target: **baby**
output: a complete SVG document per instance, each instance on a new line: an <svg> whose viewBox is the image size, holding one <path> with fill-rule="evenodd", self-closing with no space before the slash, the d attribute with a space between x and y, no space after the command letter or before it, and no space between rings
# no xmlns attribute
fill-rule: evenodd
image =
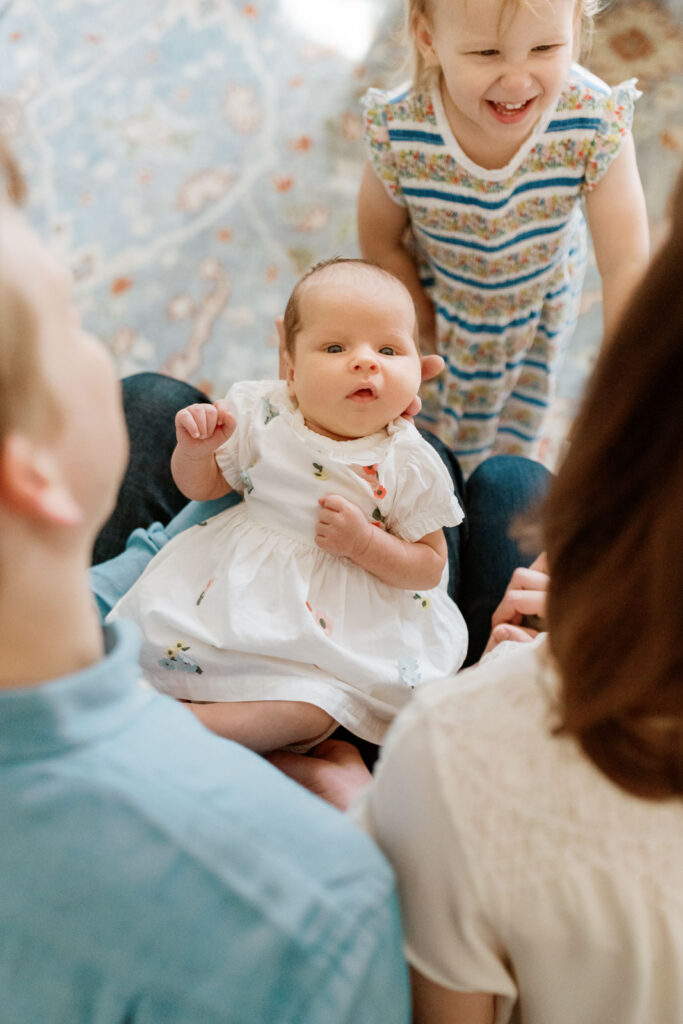
<svg viewBox="0 0 683 1024"><path fill-rule="evenodd" d="M154 558L143 575L110 614L134 618L143 631L141 664L156 688L183 700L209 729L261 752L294 745L309 747L341 725L370 742L380 743L389 724L417 685L456 672L466 654L467 632L462 615L447 594L446 545L442 527L455 525L463 519L447 470L433 449L401 414L416 396L421 376L414 305L406 288L391 274L361 260L336 260L317 265L296 284L284 317L286 381L236 383L224 401L190 406L176 415L177 446L172 457L173 479L188 498L205 501L238 489L245 501L176 537Z"/></svg>

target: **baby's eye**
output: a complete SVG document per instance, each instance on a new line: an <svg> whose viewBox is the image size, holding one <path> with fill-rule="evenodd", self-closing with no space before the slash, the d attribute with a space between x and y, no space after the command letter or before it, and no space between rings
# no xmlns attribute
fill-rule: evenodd
<svg viewBox="0 0 683 1024"><path fill-rule="evenodd" d="M545 44L534 47L534 52L548 52L553 50L556 48L556 44Z"/></svg>
<svg viewBox="0 0 683 1024"><path fill-rule="evenodd" d="M325 351L332 354L339 353L343 350L340 344L331 344L325 347Z"/></svg>
<svg viewBox="0 0 683 1024"><path fill-rule="evenodd" d="M490 49L486 50L478 51L478 55L485 57L497 56L499 53L499 51L495 49Z"/></svg>
<svg viewBox="0 0 683 1024"><path fill-rule="evenodd" d="M396 354L396 350L391 346L384 346L378 351L383 355L392 356Z"/></svg>

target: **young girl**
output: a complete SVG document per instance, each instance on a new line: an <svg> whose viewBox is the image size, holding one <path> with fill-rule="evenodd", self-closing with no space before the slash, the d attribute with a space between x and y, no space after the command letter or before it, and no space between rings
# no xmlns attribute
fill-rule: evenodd
<svg viewBox="0 0 683 1024"><path fill-rule="evenodd" d="M141 664L156 688L184 700L210 729L260 751L316 741L341 724L362 738L379 744L390 721L417 685L456 670L464 660L468 635L461 614L446 592L446 547L442 527L455 525L463 518L448 473L437 454L401 414L416 395L421 376L414 305L405 287L387 272L354 259L318 265L296 285L285 314L287 380L235 384L224 402L189 406L175 417L178 441L171 464L179 490L195 500L209 500L234 489L243 491L245 501L170 541L111 614L137 619L144 636Z"/></svg>
<svg viewBox="0 0 683 1024"><path fill-rule="evenodd" d="M358 217L361 252L402 279L415 299L423 348L443 354L447 371L424 395L423 419L452 447L467 472L492 452L531 453L551 398L559 357L575 325L585 265L585 224L579 205L583 198L602 282L605 334L609 333L648 259L647 219L630 130L637 91L633 80L612 89L571 60L579 44L581 21L588 22L596 0L409 0L408 20L417 53L414 81L388 94L371 89L366 96L366 127L370 156L361 185ZM406 226L411 228L412 242L406 248Z"/></svg>

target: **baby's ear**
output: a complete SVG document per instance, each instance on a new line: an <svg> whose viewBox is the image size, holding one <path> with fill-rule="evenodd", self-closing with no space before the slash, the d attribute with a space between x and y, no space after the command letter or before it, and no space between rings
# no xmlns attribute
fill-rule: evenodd
<svg viewBox="0 0 683 1024"><path fill-rule="evenodd" d="M294 362L289 352L284 348L281 353L281 363L282 371L281 376L290 384L292 384L294 380Z"/></svg>
<svg viewBox="0 0 683 1024"><path fill-rule="evenodd" d="M77 526L82 520L82 513L63 478L58 461L50 450L40 442L16 431L7 437L0 452L0 501L17 514L46 525L63 526Z"/></svg>
<svg viewBox="0 0 683 1024"><path fill-rule="evenodd" d="M280 379L289 380L288 373L288 367L289 357L287 352L284 325L284 319L282 315L275 318L275 323L278 339L278 358L279 362L278 373Z"/></svg>

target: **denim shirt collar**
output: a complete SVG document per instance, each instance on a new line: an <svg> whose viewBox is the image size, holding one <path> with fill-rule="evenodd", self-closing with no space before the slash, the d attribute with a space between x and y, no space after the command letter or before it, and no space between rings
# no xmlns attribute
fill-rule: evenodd
<svg viewBox="0 0 683 1024"><path fill-rule="evenodd" d="M103 627L105 655L99 662L77 673L33 686L0 692L0 762L51 756L94 742L122 728L147 703L157 696L144 680L138 664L139 640L137 629L130 622L118 621Z"/></svg>

